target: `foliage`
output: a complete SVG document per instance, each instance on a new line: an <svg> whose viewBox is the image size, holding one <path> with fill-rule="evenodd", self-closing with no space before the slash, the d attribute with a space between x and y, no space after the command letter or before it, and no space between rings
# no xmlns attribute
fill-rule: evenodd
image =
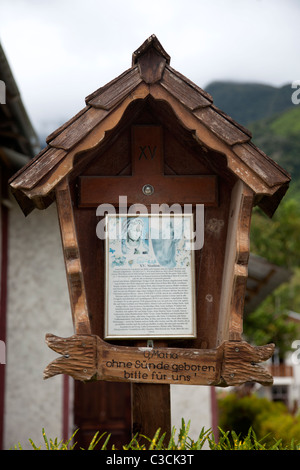
<svg viewBox="0 0 300 470"><path fill-rule="evenodd" d="M271 343L275 343L278 353L279 360L284 360L286 353L291 351L293 341L299 336L299 329L298 325L288 320L288 312L280 309L277 310L276 303L280 297L278 293L272 293L252 314L245 316L244 323L244 334L248 341L258 346Z"/></svg>
<svg viewBox="0 0 300 470"><path fill-rule="evenodd" d="M265 258L272 263L290 268L291 274L290 280L271 293L259 307L250 315L246 315L244 319L244 333L247 340L258 345L266 344L272 342L276 344L281 358L284 358L285 354L290 348L293 341L299 334L298 328L295 323L287 321L289 311L300 312L300 257L300 205L296 199L288 198L283 200L272 220L268 219L258 208L254 211L251 228L251 252Z"/></svg>
<svg viewBox="0 0 300 470"><path fill-rule="evenodd" d="M292 184L299 182L300 176L300 163L299 159L300 149L300 141L299 137L300 127L300 106L293 106L293 107L279 114L276 114L267 119L257 121L250 126L253 136L254 143L292 175ZM297 186L299 190L299 184Z"/></svg>
<svg viewBox="0 0 300 470"><path fill-rule="evenodd" d="M257 417L263 412L269 414L283 411L283 405L272 402L265 398L258 398L253 395L245 396L239 399L235 393L230 393L224 397L218 400L219 416L219 426L226 431L233 429L243 436L246 436L250 427L252 427L259 436L260 434L260 430L257 424Z"/></svg>
<svg viewBox="0 0 300 470"><path fill-rule="evenodd" d="M253 430L253 437L255 434L255 441L263 442L269 448L280 443L280 448L292 448L292 446L300 449L300 418L289 413L285 405L280 402L272 402L265 398L260 398L254 395L246 396L240 398L234 393L230 393L224 398L218 400L219 407L220 419L219 424L225 433L233 429L244 441L249 435L249 429Z"/></svg>
<svg viewBox="0 0 300 470"><path fill-rule="evenodd" d="M300 110L299 106L293 106L292 108L285 112L278 115L276 114L270 121L269 125L271 130L274 134L288 137L295 136L299 139L300 127Z"/></svg>
<svg viewBox="0 0 300 470"><path fill-rule="evenodd" d="M166 432L160 435L161 429L159 428L152 439L146 436L142 435L135 435L128 445L123 447L124 450L201 450L211 432L209 431L211 430L205 431L203 427L196 441L192 440L188 435L190 426L190 422L186 425L183 419L181 427L176 440L176 429L177 428L173 427L169 441L165 444ZM147 446L144 442L144 439L150 443Z"/></svg>
<svg viewBox="0 0 300 470"><path fill-rule="evenodd" d="M300 447L300 422L299 417L296 417L288 413L284 413L282 414L268 415L260 417L262 420L260 424L261 428L261 433L266 436L271 436L275 439L282 435L282 444L286 446L293 442ZM267 444L272 438L268 437L266 438Z"/></svg>
<svg viewBox="0 0 300 470"><path fill-rule="evenodd" d="M74 439L78 431L78 428L67 441L60 440L59 442L57 438L53 439L46 437L45 428L42 429L42 434L45 447L43 450L74 450L77 444L76 441L74 444ZM102 433L99 437L99 432L96 432L91 441L87 449L85 450L94 450L106 433ZM110 434L109 434L102 445L100 450L107 450L107 444L110 438ZM37 446L33 441L33 440L29 438L29 441L34 451L35 450L41 450L41 446ZM23 449L20 443L13 448L16 450L23 450Z"/></svg>
<svg viewBox="0 0 300 470"><path fill-rule="evenodd" d="M182 425L176 438L176 428L173 427L170 439L165 443L166 433L161 433L161 429L159 428L152 439L145 436L136 434L126 446L125 444L121 450L139 451L146 450L162 451L185 450L194 451L203 449L206 443L206 448L212 450L300 450L300 445L292 437L290 442L285 442L281 439L267 438L258 438L251 426L245 435L238 433L233 430L223 430L219 427L219 437L216 438L211 430L205 430L203 427L196 441L188 436L190 425L190 421L186 424L182 419ZM42 432L45 445L45 450L74 450L76 447L76 442L72 444L78 430L65 442L56 439L52 440L47 437L43 428ZM106 432L100 435L98 431L94 436L87 450L95 450L100 441L105 438ZM104 442L97 450L108 450L108 444L111 436L109 434ZM32 446L33 450L41 450L41 447L36 446L30 438L29 440ZM15 450L23 450L20 442L15 448ZM267 421L264 428L269 429L269 425ZM113 444L110 450L117 450ZM145 441L149 444L140 441Z"/></svg>
<svg viewBox="0 0 300 470"><path fill-rule="evenodd" d="M269 444L265 442L264 444L263 441L264 439L259 440L256 435L252 428L249 428L247 435L246 434L243 438L234 431L226 431L226 432L219 428L220 436L217 442L213 437L213 439L209 439L210 447L211 450L277 450L283 450L284 448L282 444L280 439ZM296 450L294 443L290 447ZM284 449L288 450L289 445Z"/></svg>
<svg viewBox="0 0 300 470"><path fill-rule="evenodd" d="M258 209L254 210L252 219L250 236L251 242L251 251L256 254L265 258L269 261L280 266L284 266L289 268L293 268L300 265L300 240L299 236L300 226L300 206L299 201L293 198L285 198L281 203L276 212L271 220Z"/></svg>
<svg viewBox="0 0 300 470"><path fill-rule="evenodd" d="M299 325L288 320L289 311L293 311L300 312L300 269L298 268L289 283L285 283L280 286L265 299L256 310L249 315L245 315L244 320L244 334L249 342L258 345L262 345L274 342L278 350L279 358L283 360L287 352L291 351L293 340L299 337Z"/></svg>
<svg viewBox="0 0 300 470"><path fill-rule="evenodd" d="M177 438L176 437L176 428L173 426L171 436L167 443L165 442L166 436L166 432L161 434L161 429L159 428L152 439L141 434L136 434L127 445L124 445L122 450L184 450L201 450L211 432L210 430L206 431L202 429L197 440L195 441L191 439L188 435L190 427L190 422L186 425L183 419ZM55 439L50 439L47 437L44 429L42 429L42 433L45 446L45 450L74 450L77 444L74 440L78 430L76 430L70 438L66 442ZM86 450L94 450L96 446L98 450L108 450L108 445L111 435L109 434L101 445L98 447L102 438L103 440L106 434L105 432L101 434L97 432ZM38 447L31 439L28 440L34 450L41 450L41 446ZM15 446L15 450L23 450L20 443ZM113 450L117 450L113 444L111 448Z"/></svg>

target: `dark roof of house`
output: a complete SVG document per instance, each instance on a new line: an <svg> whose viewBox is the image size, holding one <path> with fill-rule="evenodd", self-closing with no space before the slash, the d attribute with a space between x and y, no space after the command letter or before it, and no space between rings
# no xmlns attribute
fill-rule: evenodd
<svg viewBox="0 0 300 470"><path fill-rule="evenodd" d="M170 66L170 58L161 45L156 36L152 35L132 54L132 66L118 77L86 97L84 108L71 119L48 136L46 147L10 180L11 188L24 213L28 214L36 207L42 209L47 207L54 199L54 187L73 170L74 156L98 144L105 137L105 133L116 126L129 104L136 100L144 100L151 97L155 100L161 100L168 103L183 126L195 132L196 138L206 146L226 155L228 168L251 188L256 196L256 203L264 210L267 215L272 216L289 185L290 177L286 171L253 144L250 132L216 107L210 95Z"/></svg>
<svg viewBox="0 0 300 470"><path fill-rule="evenodd" d="M245 314L249 314L255 310L266 298L272 292L283 283L288 282L292 275L292 271L282 266L278 266L270 262L266 259L250 253L248 268L248 275L245 299Z"/></svg>
<svg viewBox="0 0 300 470"><path fill-rule="evenodd" d="M23 167L26 162L33 158L40 149L40 144L36 133L29 118L21 97L20 92L12 73L10 66L3 49L0 43L0 79L4 96L1 97L0 114L0 164L6 168L11 175L18 169Z"/></svg>

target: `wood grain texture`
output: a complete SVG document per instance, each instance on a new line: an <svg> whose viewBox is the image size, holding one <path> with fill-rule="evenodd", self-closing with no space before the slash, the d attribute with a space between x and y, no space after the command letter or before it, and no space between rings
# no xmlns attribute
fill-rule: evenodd
<svg viewBox="0 0 300 470"><path fill-rule="evenodd" d="M205 107L205 108L194 111L195 116L214 133L223 140L230 145L233 145L239 143L244 143L250 141L250 136L244 132L238 127L234 125L220 113L215 112L215 110L211 107Z"/></svg>
<svg viewBox="0 0 300 470"><path fill-rule="evenodd" d="M45 370L43 378L48 378L58 374L69 374L75 379L83 381L94 379L100 380L139 383L162 384L209 385L230 386L252 381L268 385L272 384L273 379L267 370L259 364L267 359L273 354L275 346L273 344L259 347L254 347L243 341L226 341L219 347L213 350L203 349L196 350L180 348L156 348L116 346L107 343L95 335L75 335L69 338L61 338L48 334L46 340L49 347L64 356L52 361Z"/></svg>
<svg viewBox="0 0 300 470"><path fill-rule="evenodd" d="M137 66L130 69L121 75L118 79L111 82L106 86L93 93L93 94L86 98L86 103L98 109L108 110L114 107L126 97L137 85L141 83L142 79L141 79L138 67Z"/></svg>
<svg viewBox="0 0 300 470"><path fill-rule="evenodd" d="M179 204L192 204L196 202L199 204L218 205L218 187L216 175L163 175L164 161L164 143L162 126L132 126L132 176L80 176L80 190L79 207L96 207L104 201L110 204L119 204L119 195L126 195L128 205L137 203L146 205L167 203L171 204L175 201ZM151 184L154 188L154 193L150 196L144 195L142 189L145 184Z"/></svg>
<svg viewBox="0 0 300 470"><path fill-rule="evenodd" d="M166 443L170 439L171 423L171 411L170 386L165 384L154 384L132 383L131 388L132 403L135 405L132 408L132 435L138 433L144 436L153 437L159 427L166 433L165 441Z"/></svg>
<svg viewBox="0 0 300 470"><path fill-rule="evenodd" d="M160 57L164 58L167 64L171 63L170 62L170 57L168 53L167 53L158 39L155 35L152 35L146 39L139 48L134 51L132 55L132 67L134 67L139 61L143 56L149 52L149 50L154 49Z"/></svg>
<svg viewBox="0 0 300 470"><path fill-rule="evenodd" d="M243 186L238 216L238 223L236 231L236 252L234 266L234 273L232 289L232 293L230 307L230 318L228 325L229 340L241 340L243 329L243 320L244 304L248 274L248 263L250 252L250 227L253 203L253 192L245 184Z"/></svg>
<svg viewBox="0 0 300 470"><path fill-rule="evenodd" d="M204 204L207 206L214 206L218 205L218 191L217 176L213 175L203 176L172 176L148 175L147 173L142 176L130 177L126 176L118 177L92 177L86 176L80 177L80 194L79 207L83 208L92 207L96 208L99 204L104 203L118 205L120 196L127 196L127 204L130 206L137 203L146 205L153 204L167 204L172 205L174 202L174 194L177 194L176 199L176 204L192 204L196 200L198 204ZM143 186L150 183L154 188L154 193L150 196L143 194L142 190Z"/></svg>
<svg viewBox="0 0 300 470"><path fill-rule="evenodd" d="M235 385L240 385L247 382L257 382L265 386L273 384L273 380L271 375L260 363L270 358L274 354L275 345L273 344L258 347L254 347L245 342L233 342L229 341L224 343L224 357L221 378L224 382L224 386Z"/></svg>
<svg viewBox="0 0 300 470"><path fill-rule="evenodd" d="M197 109L209 106L211 103L205 96L196 89L192 87L185 81L181 79L170 70L169 66L164 73L163 78L160 82L160 85L166 89L170 93L175 96L177 100L191 111L197 110Z"/></svg>
<svg viewBox="0 0 300 470"><path fill-rule="evenodd" d="M221 344L225 340L241 340L243 328L243 319L244 303L248 273L248 262L250 250L250 240L249 240L251 216L253 203L253 192L239 180L232 190L229 214L229 220L227 233L227 237L221 295L221 304L218 329L218 340L217 344Z"/></svg>
<svg viewBox="0 0 300 470"><path fill-rule="evenodd" d="M90 334L91 332L85 289L77 238L73 212L72 203L69 186L67 181L63 181L57 188L56 193L57 206L62 240L65 265L69 290L73 321L76 333L81 334Z"/></svg>
<svg viewBox="0 0 300 470"><path fill-rule="evenodd" d="M86 112L81 114L78 118L71 123L64 129L55 137L49 143L52 147L69 151L73 148L89 133L108 116L108 111L104 109L96 109L92 107L89 107Z"/></svg>
<svg viewBox="0 0 300 470"><path fill-rule="evenodd" d="M69 338L64 339L51 334L46 334L46 342L49 348L62 355L50 363L44 371L44 379L46 379L62 373L72 376L75 379L82 381L90 380L97 372L97 337L90 335L75 335Z"/></svg>
<svg viewBox="0 0 300 470"><path fill-rule="evenodd" d="M138 61L138 63L140 76L146 83L150 84L159 81L162 77L165 67L166 63L166 59L157 53L155 49L151 47Z"/></svg>

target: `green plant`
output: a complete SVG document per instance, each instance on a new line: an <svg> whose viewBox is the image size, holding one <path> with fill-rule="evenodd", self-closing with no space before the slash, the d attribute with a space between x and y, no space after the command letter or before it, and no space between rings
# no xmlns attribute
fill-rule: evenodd
<svg viewBox="0 0 300 470"><path fill-rule="evenodd" d="M234 393L230 393L225 397L218 400L219 412L219 422L220 426L225 432L233 430L244 440L248 435L248 430L252 429L259 442L263 440L265 444L272 447L275 441L280 442L282 447L290 447L292 442L297 446L300 441L300 421L299 417L291 415L288 411L287 407L281 402L273 402L265 398L261 398L254 395L239 397Z"/></svg>
<svg viewBox="0 0 300 470"><path fill-rule="evenodd" d="M263 442L264 439L258 439L253 429L249 428L247 435L243 438L234 431L226 431L226 432L219 428L220 436L217 442L213 439L209 439L210 443L210 449L213 450L280 450L282 446L281 445L281 440L275 441L272 443Z"/></svg>
<svg viewBox="0 0 300 470"><path fill-rule="evenodd" d="M73 442L78 429L77 429L67 441L62 441L64 440L59 441L56 437L53 441L53 439L47 437L43 427L42 433L45 446L45 450L74 450L77 444ZM85 450L94 450L106 433L102 433L99 437L99 430L93 437L87 449ZM33 441L33 440L29 438L29 441L34 451L35 450L42 450L41 446L37 446ZM105 450L108 442L110 438L110 434L109 434L102 445L101 450ZM23 450L23 449L20 443L13 448L16 450Z"/></svg>
<svg viewBox="0 0 300 470"><path fill-rule="evenodd" d="M152 439L146 436L136 434L130 442L130 443L122 448L125 450L201 450L203 447L211 431L209 430L205 431L203 427L196 441L192 440L188 435L190 427L190 420L186 425L184 420L182 418L182 422L178 437L176 441L176 429L174 426L172 429L171 435L168 442L165 444L166 432L160 435L161 429L159 428ZM149 442L148 448L145 443L140 442L141 438Z"/></svg>
<svg viewBox="0 0 300 470"><path fill-rule="evenodd" d="M292 438L290 442L286 442L286 439L274 439L273 432L263 438L258 438L254 430L250 427L246 435L242 436L233 430L229 430L225 431L219 428L219 436L217 440L212 431L202 428L196 441L189 437L190 421L186 424L182 419L182 424L176 439L176 428L173 426L170 439L165 443L166 433L161 433L161 429L159 428L152 439L142 435L136 434L127 445L123 446L122 450L138 451L145 450L158 450L162 451L179 450L187 450L191 451L202 450L205 443L210 450L300 450L300 443L298 443ZM76 443L71 444L78 430L77 429L67 441L58 441L57 438L53 440L47 437L43 428L43 437L45 445L45 450L74 450L76 447ZM95 450L101 439L105 437L105 432L101 434L97 431L86 450ZM111 436L109 433L99 450L108 450L108 444ZM41 450L41 447L36 446L30 438L29 440L34 450ZM23 450L20 443L13 448L16 450ZM113 444L110 450L117 450ZM145 440L148 444L140 441Z"/></svg>

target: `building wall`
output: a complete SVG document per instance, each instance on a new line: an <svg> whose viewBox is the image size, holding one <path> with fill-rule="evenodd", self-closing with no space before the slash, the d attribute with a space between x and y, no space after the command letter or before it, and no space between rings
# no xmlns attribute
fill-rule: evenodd
<svg viewBox="0 0 300 470"><path fill-rule="evenodd" d="M65 273L55 204L45 211L35 211L25 218L17 204L12 201L12 208L9 215L9 257L7 323L5 411L4 420L4 448L8 449L19 442L25 448L31 448L28 437L36 443L42 443L42 427L49 437L62 437L62 376L57 376L49 380L43 381L43 370L57 355L46 346L44 338L46 333L52 333L61 336L69 336L73 334L73 329L70 310L67 283Z"/></svg>
<svg viewBox="0 0 300 470"><path fill-rule="evenodd" d="M212 418L212 410L211 389L209 386L187 385L171 385L171 422L172 428L174 425L178 432L181 426L182 418L184 419L186 426L190 420L189 437L196 441L203 427L207 430L212 429L213 425Z"/></svg>

